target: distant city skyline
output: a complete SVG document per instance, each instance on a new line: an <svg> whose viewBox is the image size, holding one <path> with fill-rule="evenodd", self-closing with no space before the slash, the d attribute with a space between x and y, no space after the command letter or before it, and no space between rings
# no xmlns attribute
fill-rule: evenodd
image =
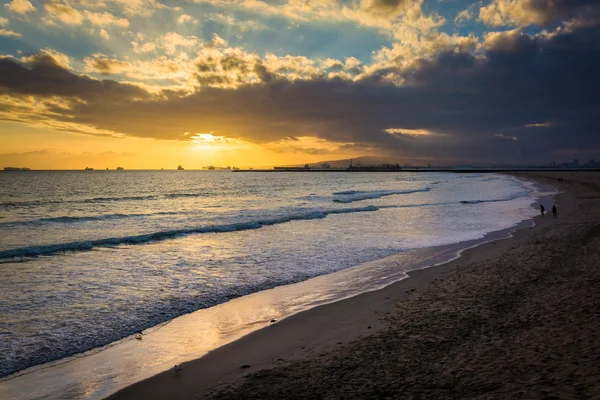
<svg viewBox="0 0 600 400"><path fill-rule="evenodd" d="M538 165L600 159L600 50L600 3L592 0L570 1L504 0L464 1L419 0L263 1L225 0L105 0L1 0L0 5L0 165L46 169L116 168L139 169L175 168L179 163L192 170L209 165L270 166L308 163L364 156L378 156L437 163Z"/></svg>

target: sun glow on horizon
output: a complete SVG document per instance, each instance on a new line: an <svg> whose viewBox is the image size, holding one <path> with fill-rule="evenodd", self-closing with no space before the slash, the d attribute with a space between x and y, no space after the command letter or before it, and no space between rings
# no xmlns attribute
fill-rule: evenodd
<svg viewBox="0 0 600 400"><path fill-rule="evenodd" d="M34 169L81 169L88 167L99 169L114 169L119 166L129 169L173 169L181 164L187 169L200 169L208 165L250 167L268 167L276 165L300 164L324 161L335 157L339 158L356 157L364 154L353 151L339 151L340 144L333 144L325 140L312 137L289 138L267 143L255 143L219 135L214 132L202 133L187 133L183 135L186 140L168 140L128 137L108 137L57 131L51 131L38 127L25 126L18 124L5 124L6 130L3 134L3 154L0 154L0 163L4 166L28 167Z"/></svg>
<svg viewBox="0 0 600 400"><path fill-rule="evenodd" d="M593 88L599 85L596 35L600 28L600 20L590 17L600 12L598 0L548 2L548 7L530 7L531 0L448 1L430 0L383 1L211 0L107 0L79 1L5 0L0 8L0 163L23 165L33 168L83 168L93 163L97 168L128 163L134 168L158 168L185 163L191 168L213 164L258 166L299 164L360 156L525 164L548 161L566 152L600 155ZM537 146L543 134L545 146Z"/></svg>

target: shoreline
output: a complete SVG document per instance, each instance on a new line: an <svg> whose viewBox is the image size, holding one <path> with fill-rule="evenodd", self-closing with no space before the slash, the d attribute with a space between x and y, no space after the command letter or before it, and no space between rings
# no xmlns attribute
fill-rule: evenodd
<svg viewBox="0 0 600 400"><path fill-rule="evenodd" d="M552 218L537 217L520 222L533 221L534 226L522 228L513 227L509 237L496 239L459 250L456 257L439 265L425 267L407 272L408 277L381 288L311 308L292 315L274 324L250 333L235 341L211 351L203 357L183 363L184 372L175 378L173 371L166 371L127 387L111 395L107 399L158 398L174 397L179 398L198 398L242 382L243 378L253 372L284 366L296 361L318 357L322 354L333 351L346 344L379 332L386 327L380 317L393 310L394 306L415 291L442 280L462 265L493 259L529 238L532 234L552 223ZM574 206L573 197L568 193L557 193L554 199L565 213ZM534 181L545 184L537 176ZM518 175L528 180L532 177Z"/></svg>

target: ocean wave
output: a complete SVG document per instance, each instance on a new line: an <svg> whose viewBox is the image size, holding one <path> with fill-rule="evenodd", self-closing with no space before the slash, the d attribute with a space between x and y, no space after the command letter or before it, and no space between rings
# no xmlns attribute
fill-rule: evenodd
<svg viewBox="0 0 600 400"><path fill-rule="evenodd" d="M355 191L355 190L340 192L333 193L337 197L333 199L334 202L341 203L350 203L358 201L381 198L381 197L393 195L408 194L420 192L427 192L431 190L431 187L426 187L428 188L409 190L387 190L365 191Z"/></svg>
<svg viewBox="0 0 600 400"><path fill-rule="evenodd" d="M383 209L390 209L411 208L429 207L436 206L443 206L456 204L457 203L449 202L440 202L436 203L419 203L415 204L395 205L381 205L377 206L378 208Z"/></svg>
<svg viewBox="0 0 600 400"><path fill-rule="evenodd" d="M23 201L16 201L0 202L0 207L5 209L33 207L54 204L66 204L89 203L103 203L108 202L131 201L157 200L164 199L171 199L197 197L202 197L207 196L207 193L167 193L169 194L157 195L131 196L97 197L81 199L65 200L45 200Z"/></svg>
<svg viewBox="0 0 600 400"><path fill-rule="evenodd" d="M505 198L495 199L485 199L467 200L463 200L459 202L462 204L473 204L488 203L499 202L515 200L522 197L529 195L530 193L526 191L522 191L515 194L511 196Z"/></svg>
<svg viewBox="0 0 600 400"><path fill-rule="evenodd" d="M68 202L75 203L79 202L88 203L99 203L103 202L122 201L133 201L148 200L152 200L157 198L157 196L149 195L144 196L135 196L113 197L99 197L87 199L79 200L72 200Z"/></svg>
<svg viewBox="0 0 600 400"><path fill-rule="evenodd" d="M353 190L351 190L349 191L335 192L332 194L337 195L351 195L359 193L364 193L364 192Z"/></svg>
<svg viewBox="0 0 600 400"><path fill-rule="evenodd" d="M481 182L494 181L503 179L503 177L499 177L493 176L492 177L488 177L480 180Z"/></svg>
<svg viewBox="0 0 600 400"><path fill-rule="evenodd" d="M62 224L75 223L79 223L95 221L111 220L115 220L139 217L149 217L163 215L172 215L183 214L186 212L158 212L154 213L143 213L123 214L119 213L115 214L109 214L93 216L70 216L50 217L24 221L16 221L0 223L0 226L13 226L42 225L54 223Z"/></svg>
<svg viewBox="0 0 600 400"><path fill-rule="evenodd" d="M327 210L287 215L280 217L247 222L170 230L130 236L107 238L47 245L31 246L0 251L0 259L20 257L35 257L45 255L51 255L65 252L86 251L101 247L112 247L125 244L129 245L160 241L191 234L232 232L245 230L258 229L264 226L274 225L299 220L321 219L331 214L335 214L376 211L380 208L373 206Z"/></svg>

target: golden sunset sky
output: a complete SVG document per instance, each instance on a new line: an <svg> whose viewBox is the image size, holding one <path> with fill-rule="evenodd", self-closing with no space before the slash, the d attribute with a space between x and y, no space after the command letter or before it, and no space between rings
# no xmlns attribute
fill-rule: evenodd
<svg viewBox="0 0 600 400"><path fill-rule="evenodd" d="M600 6L597 1L487 0L477 2L458 0L185 0L58 0L52 1L0 0L0 165L47 169L116 168L175 168L179 163L190 169L209 165L264 166L310 162L373 155L432 161L455 160L467 163L530 163L600 158L599 120L600 58L597 44L600 37Z"/></svg>

